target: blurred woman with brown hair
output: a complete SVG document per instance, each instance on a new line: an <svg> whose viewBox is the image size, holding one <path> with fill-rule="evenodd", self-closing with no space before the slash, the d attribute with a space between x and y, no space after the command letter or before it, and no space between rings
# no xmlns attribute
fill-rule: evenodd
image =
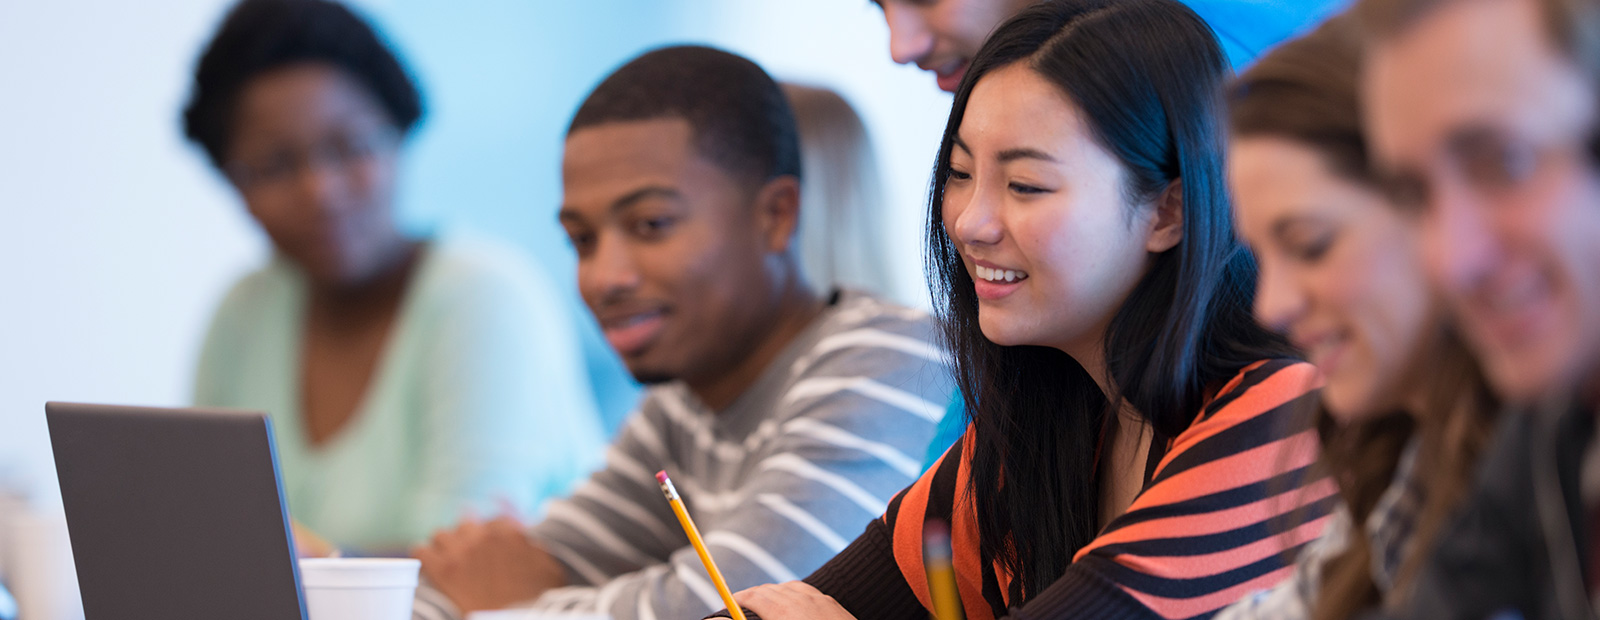
<svg viewBox="0 0 1600 620"><path fill-rule="evenodd" d="M1363 610L1402 599L1425 551L1457 504L1492 424L1496 406L1468 350L1442 320L1442 305L1427 287L1423 262L1409 222L1383 197L1371 168L1358 103L1360 43L1347 18L1336 18L1302 39L1283 45L1238 79L1229 91L1232 134L1229 170L1239 231L1257 255L1261 271L1255 308L1261 321L1287 334L1326 375L1318 416L1325 449L1322 463L1338 483L1343 505L1320 538L1302 550L1293 579L1224 610L1218 618L1347 618Z"/></svg>

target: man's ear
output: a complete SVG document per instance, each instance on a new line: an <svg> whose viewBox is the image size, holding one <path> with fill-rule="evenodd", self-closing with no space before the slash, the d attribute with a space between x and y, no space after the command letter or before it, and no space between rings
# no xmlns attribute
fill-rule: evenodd
<svg viewBox="0 0 1600 620"><path fill-rule="evenodd" d="M783 175L766 182L758 192L755 203L759 226L765 238L768 251L774 253L783 253L788 251L799 228L800 216L800 186L799 179L792 175Z"/></svg>
<svg viewBox="0 0 1600 620"><path fill-rule="evenodd" d="M1147 252L1160 253L1172 249L1183 239L1184 219L1183 188L1180 179L1173 181L1165 188L1155 204L1156 211L1151 223L1146 245Z"/></svg>

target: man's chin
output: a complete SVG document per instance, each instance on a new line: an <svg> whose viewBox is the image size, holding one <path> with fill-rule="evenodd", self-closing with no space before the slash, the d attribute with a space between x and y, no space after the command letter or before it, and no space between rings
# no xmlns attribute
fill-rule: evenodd
<svg viewBox="0 0 1600 620"><path fill-rule="evenodd" d="M633 371L631 373L635 381L641 384L648 386L658 385L670 382L677 378L665 373L656 371Z"/></svg>
<svg viewBox="0 0 1600 620"><path fill-rule="evenodd" d="M651 364L644 360L630 360L624 357L624 362L630 374L636 382L648 386L657 385L673 381L678 378L677 374L655 364Z"/></svg>

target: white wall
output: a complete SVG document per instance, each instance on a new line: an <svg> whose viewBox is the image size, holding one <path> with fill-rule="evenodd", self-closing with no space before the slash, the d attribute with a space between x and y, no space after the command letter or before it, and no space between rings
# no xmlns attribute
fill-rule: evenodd
<svg viewBox="0 0 1600 620"><path fill-rule="evenodd" d="M197 162L174 129L190 59L218 9L217 0L166 0L160 12L141 2L0 2L0 490L33 494L39 516L0 515L0 539L10 538L0 553L27 620L81 619L59 515L59 508L42 409L45 399L153 404L183 403L201 325L218 292L232 276L261 255L263 243L229 201L220 182Z"/></svg>
<svg viewBox="0 0 1600 620"><path fill-rule="evenodd" d="M220 8L218 0L165 0L159 12L147 4L110 1L0 2L0 471L20 472L49 504L55 501L42 404L47 399L153 404L183 403L201 325L225 282L261 255L263 245L219 183L182 141L175 125L193 55Z"/></svg>

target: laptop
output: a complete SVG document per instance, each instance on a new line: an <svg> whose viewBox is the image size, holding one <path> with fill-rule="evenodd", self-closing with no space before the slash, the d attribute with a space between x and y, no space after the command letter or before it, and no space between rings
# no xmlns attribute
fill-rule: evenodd
<svg viewBox="0 0 1600 620"><path fill-rule="evenodd" d="M47 418L86 620L306 619L290 524L278 475L270 421L266 414L220 410L143 408L47 402Z"/></svg>

